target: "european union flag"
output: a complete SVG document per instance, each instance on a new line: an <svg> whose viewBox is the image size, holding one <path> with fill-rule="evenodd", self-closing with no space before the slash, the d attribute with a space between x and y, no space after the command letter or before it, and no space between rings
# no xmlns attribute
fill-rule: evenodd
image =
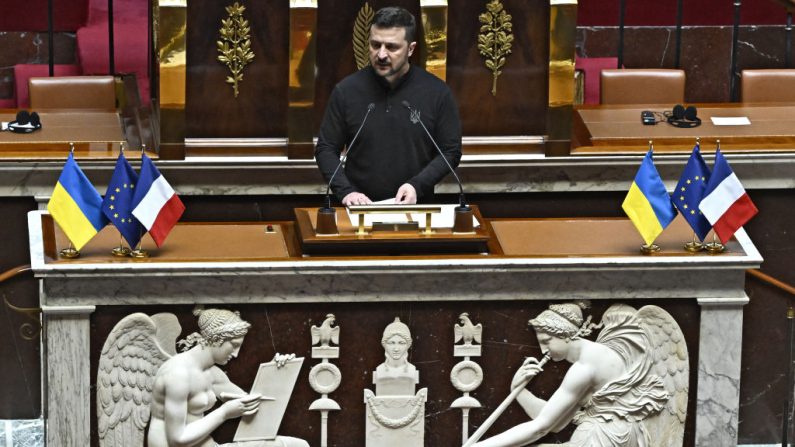
<svg viewBox="0 0 795 447"><path fill-rule="evenodd" d="M102 203L102 211L111 221L131 247L135 247L139 242L144 231L142 225L132 214L132 205L134 190L138 177L122 153L119 156L106 193Z"/></svg>
<svg viewBox="0 0 795 447"><path fill-rule="evenodd" d="M699 145L696 145L693 150L689 159L682 173L674 191L672 197L674 204L685 218L700 240L703 241L712 227L708 221L699 209L699 205L704 195L710 175L710 172L700 153Z"/></svg>

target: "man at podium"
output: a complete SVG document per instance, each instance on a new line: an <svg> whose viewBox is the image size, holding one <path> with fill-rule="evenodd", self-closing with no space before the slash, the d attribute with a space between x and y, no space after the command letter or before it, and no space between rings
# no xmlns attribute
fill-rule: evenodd
<svg viewBox="0 0 795 447"><path fill-rule="evenodd" d="M336 196L345 206L366 204L391 198L401 205L433 201L433 188L450 170L422 126L426 127L450 165L455 168L461 159L461 127L456 103L446 83L418 66L410 66L409 59L416 47L416 24L414 16L402 7L386 7L377 11L370 29L369 46L370 65L348 76L337 84L333 90L320 129L315 154L318 166ZM339 165L343 147L347 147L345 168L334 174Z"/></svg>

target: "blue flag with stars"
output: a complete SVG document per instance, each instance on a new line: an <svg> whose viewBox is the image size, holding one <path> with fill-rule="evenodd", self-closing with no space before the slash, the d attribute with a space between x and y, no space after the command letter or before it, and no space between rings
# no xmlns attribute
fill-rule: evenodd
<svg viewBox="0 0 795 447"><path fill-rule="evenodd" d="M699 209L699 204L703 197L710 176L710 172L700 153L699 145L696 145L693 150L689 159L672 195L673 202L687 221L701 241L703 241L711 229L711 225Z"/></svg>
<svg viewBox="0 0 795 447"><path fill-rule="evenodd" d="M102 210L132 248L138 244L144 231L142 225L132 214L132 201L138 177L122 153L119 156L106 193L102 203Z"/></svg>

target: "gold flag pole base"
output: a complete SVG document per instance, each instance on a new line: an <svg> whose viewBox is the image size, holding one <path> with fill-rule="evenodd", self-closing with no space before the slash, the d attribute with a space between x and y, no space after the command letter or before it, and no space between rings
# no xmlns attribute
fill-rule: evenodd
<svg viewBox="0 0 795 447"><path fill-rule="evenodd" d="M704 246L705 245L700 242L693 241L686 243L684 245L685 250L689 252L698 252L704 250Z"/></svg>
<svg viewBox="0 0 795 447"><path fill-rule="evenodd" d="M130 255L131 251L129 248L120 245L120 246L116 247L111 250L111 254L116 257L126 257Z"/></svg>
<svg viewBox="0 0 795 447"><path fill-rule="evenodd" d="M139 248L136 249L131 251L130 250L129 256L133 258L140 259L144 259L149 257L149 252L143 249Z"/></svg>
<svg viewBox="0 0 795 447"><path fill-rule="evenodd" d="M661 250L659 246L655 244L650 244L646 245L641 245L640 248L640 252L645 255L650 255L658 252Z"/></svg>
<svg viewBox="0 0 795 447"><path fill-rule="evenodd" d="M724 252L725 250L725 246L719 242L714 241L712 242L704 245L706 249L709 254L719 254Z"/></svg>
<svg viewBox="0 0 795 447"><path fill-rule="evenodd" d="M71 245L70 247L62 249L59 253L61 257L65 258L70 259L78 258L80 256L80 252L73 247Z"/></svg>

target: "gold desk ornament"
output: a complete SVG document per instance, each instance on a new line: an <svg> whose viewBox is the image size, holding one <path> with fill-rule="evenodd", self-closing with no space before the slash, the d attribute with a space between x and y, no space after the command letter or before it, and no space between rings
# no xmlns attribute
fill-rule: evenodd
<svg viewBox="0 0 795 447"><path fill-rule="evenodd" d="M369 41L370 29L374 16L374 11L366 1L358 13L354 23L352 41L354 56L357 67L357 69L361 69L369 65Z"/></svg>
<svg viewBox="0 0 795 447"><path fill-rule="evenodd" d="M221 21L222 25L219 31L221 39L216 42L219 54L217 60L229 68L231 75L226 78L226 82L233 86L235 99L239 94L238 84L243 80L243 70L254 58L254 54L251 49L250 30L249 22L243 16L246 7L237 2L225 8L229 16Z"/></svg>
<svg viewBox="0 0 795 447"><path fill-rule="evenodd" d="M697 236L694 232L693 236L693 240L684 244L684 247L686 251L695 253L704 250L705 247L703 243L698 241Z"/></svg>
<svg viewBox="0 0 795 447"><path fill-rule="evenodd" d="M661 249L658 245L651 243L653 244L644 244L640 246L640 250L643 255L651 255L657 253L661 251Z"/></svg>
<svg viewBox="0 0 795 447"><path fill-rule="evenodd" d="M60 256L67 259L71 259L78 258L80 255L80 251L74 248L73 244L70 241L69 247L63 249L59 251Z"/></svg>
<svg viewBox="0 0 795 447"><path fill-rule="evenodd" d="M119 246L115 247L111 250L111 254L116 257L125 257L129 256L131 252L130 248L124 246L123 241L124 243L121 233L120 236Z"/></svg>
<svg viewBox="0 0 795 447"><path fill-rule="evenodd" d="M718 241L715 234L713 232L713 239L711 243L703 244L707 252L712 255L722 254L725 250L725 246L722 243Z"/></svg>
<svg viewBox="0 0 795 447"><path fill-rule="evenodd" d="M514 38L512 31L511 15L506 12L502 3L498 0L493 0L486 4L487 11L479 15L479 20L482 24L478 38L478 47L480 54L486 58L485 66L492 71L493 79L491 94L496 97L497 89L497 79L502 72L501 69L505 64L507 55L511 53L511 49Z"/></svg>

